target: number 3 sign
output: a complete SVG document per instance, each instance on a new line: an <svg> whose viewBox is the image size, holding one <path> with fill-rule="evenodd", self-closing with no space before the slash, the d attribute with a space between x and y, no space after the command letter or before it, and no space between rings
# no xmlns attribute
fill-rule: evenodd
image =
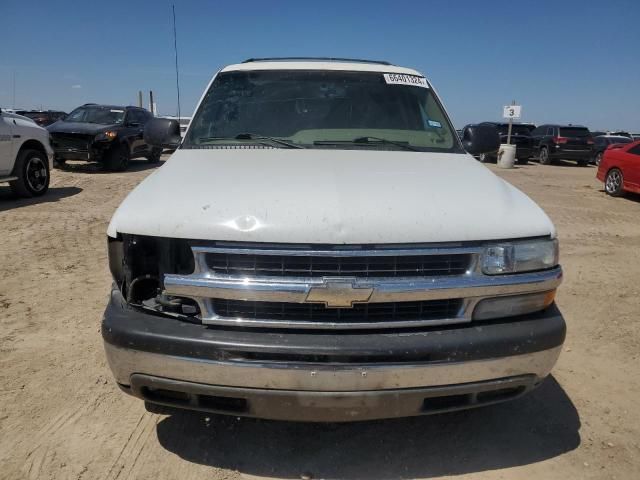
<svg viewBox="0 0 640 480"><path fill-rule="evenodd" d="M521 106L519 105L509 105L503 107L503 118L510 119L519 119L521 116Z"/></svg>

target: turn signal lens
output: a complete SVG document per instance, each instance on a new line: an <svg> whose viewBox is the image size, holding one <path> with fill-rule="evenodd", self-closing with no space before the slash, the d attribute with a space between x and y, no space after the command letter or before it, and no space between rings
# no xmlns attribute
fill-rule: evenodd
<svg viewBox="0 0 640 480"><path fill-rule="evenodd" d="M117 132L113 131L108 131L104 132L105 136L110 139L114 139L117 135Z"/></svg>
<svg viewBox="0 0 640 480"><path fill-rule="evenodd" d="M485 299L479 302L474 311L473 320L486 320L528 314L545 309L553 303L556 291L555 289L547 292L499 297Z"/></svg>

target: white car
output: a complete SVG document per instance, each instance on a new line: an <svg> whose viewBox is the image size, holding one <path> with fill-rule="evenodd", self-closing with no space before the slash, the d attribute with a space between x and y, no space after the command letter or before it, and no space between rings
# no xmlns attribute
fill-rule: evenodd
<svg viewBox="0 0 640 480"><path fill-rule="evenodd" d="M347 421L419 415L480 406L515 398L541 384L557 360L565 337L565 322L553 299L562 278L555 227L535 202L473 159L471 155L497 150L500 139L494 126L470 125L459 139L433 87L420 72L382 62L332 59L256 59L227 67L215 75L199 103L184 139L167 163L137 186L118 207L107 230L109 259L114 284L102 326L107 359L120 387L143 400L153 412L157 405L284 420ZM155 118L145 128L145 141L159 147L181 142L178 121Z"/></svg>
<svg viewBox="0 0 640 480"><path fill-rule="evenodd" d="M13 192L21 197L30 197L42 195L47 191L49 184L53 158L53 152L50 146L49 135L46 129L39 126L31 119L0 109L0 183L8 182Z"/></svg>

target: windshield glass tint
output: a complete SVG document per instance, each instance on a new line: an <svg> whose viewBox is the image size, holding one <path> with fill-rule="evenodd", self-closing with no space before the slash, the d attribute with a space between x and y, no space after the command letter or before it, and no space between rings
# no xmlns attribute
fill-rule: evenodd
<svg viewBox="0 0 640 480"><path fill-rule="evenodd" d="M349 148L399 148L388 144L377 143L351 144L354 139L365 137L375 137L405 144L420 150L460 151L452 128L431 89L408 84L387 84L382 73L327 71L252 71L221 73L215 80L194 117L184 148L219 142L221 138L233 142L236 136L245 133L274 137L311 148L330 148L331 141Z"/></svg>
<svg viewBox="0 0 640 480"><path fill-rule="evenodd" d="M589 130L585 128L579 128L565 127L560 129L560 137L586 137L590 136Z"/></svg>
<svg viewBox="0 0 640 480"><path fill-rule="evenodd" d="M66 117L65 121L70 122L89 123L104 124L109 125L122 123L125 114L124 109L113 108L109 107L93 107L80 107L72 112Z"/></svg>

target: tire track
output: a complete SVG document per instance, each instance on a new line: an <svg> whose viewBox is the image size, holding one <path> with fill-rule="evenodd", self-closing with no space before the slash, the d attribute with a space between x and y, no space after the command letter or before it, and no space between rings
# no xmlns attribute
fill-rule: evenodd
<svg viewBox="0 0 640 480"><path fill-rule="evenodd" d="M139 419L105 476L103 480L118 480L116 479L128 480L137 476L132 476L137 470L140 460L145 458L149 455L145 450L150 437L155 430L157 422L157 416L144 411Z"/></svg>

